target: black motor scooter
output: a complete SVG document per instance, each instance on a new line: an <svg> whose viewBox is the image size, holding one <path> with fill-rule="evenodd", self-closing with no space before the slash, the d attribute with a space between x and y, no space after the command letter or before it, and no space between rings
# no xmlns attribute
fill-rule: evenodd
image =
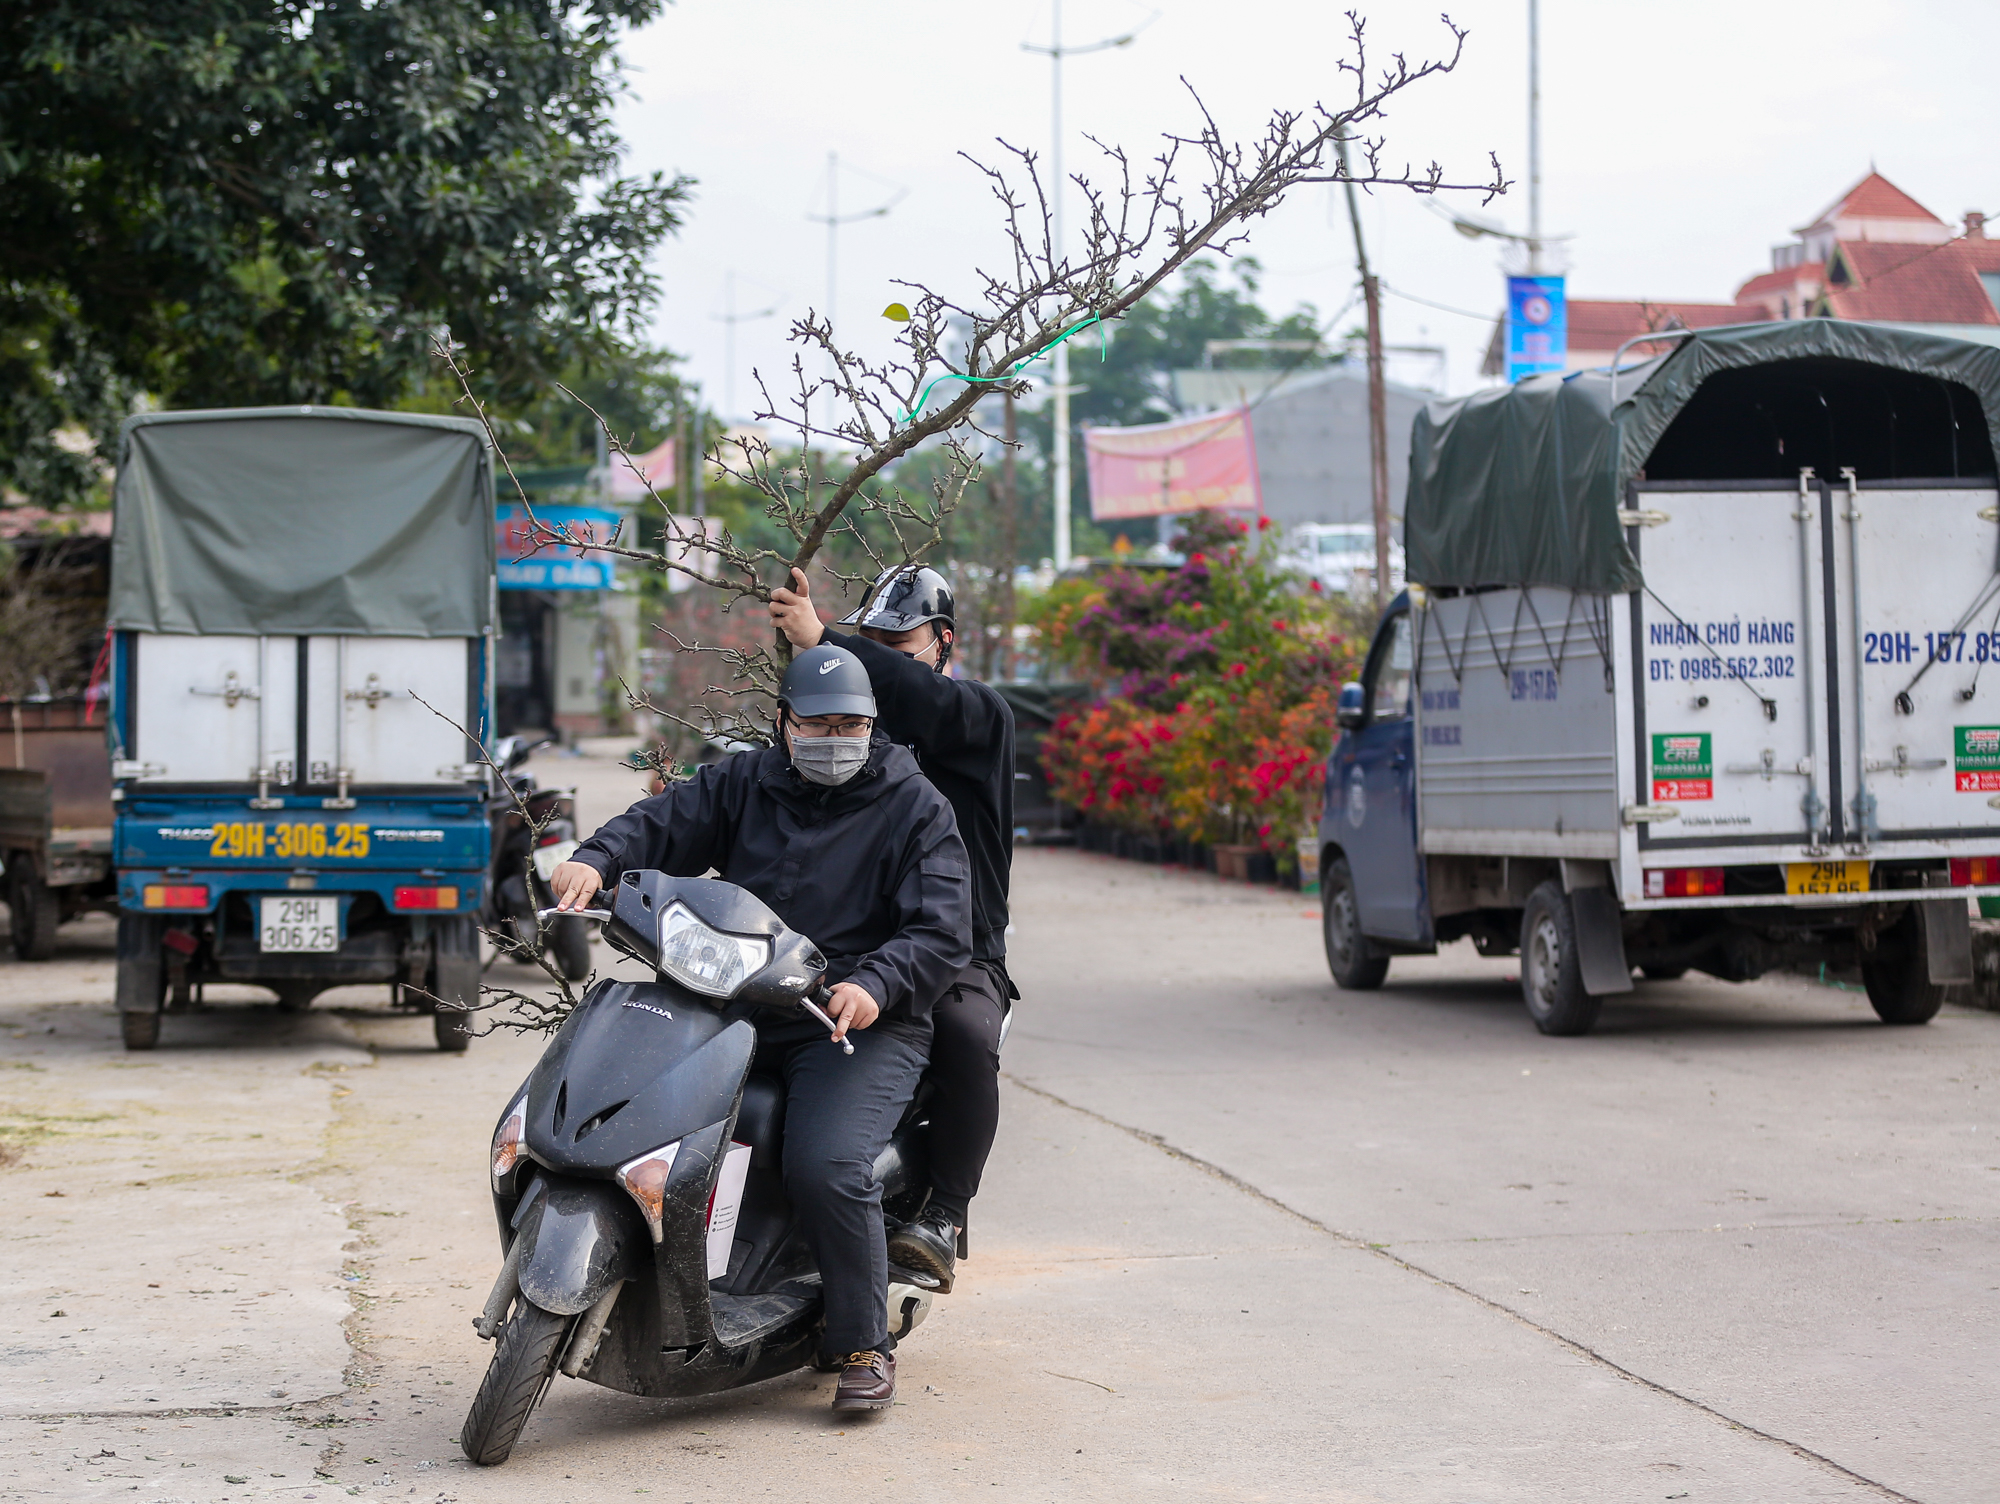
<svg viewBox="0 0 2000 1504"><path fill-rule="evenodd" d="M493 835L489 912L485 917L487 930L499 937L502 950L531 963L545 950L567 980L582 981L591 969L587 922L569 915L553 916L538 924L537 914L555 902L548 884L555 869L577 849L573 789L542 788L525 767L533 752L554 744L553 737L534 742L510 735L495 744L493 760L507 775L487 803Z"/></svg>
<svg viewBox="0 0 2000 1504"><path fill-rule="evenodd" d="M633 870L603 895L610 908L583 912L603 922L606 942L653 968L654 981L600 980L565 1021L499 1122L491 1145L491 1183L505 1262L475 1330L498 1345L460 1435L465 1454L483 1466L506 1461L532 1409L558 1372L636 1395L681 1396L728 1390L810 1365L823 1309L819 1276L782 1187L783 1083L750 1070L758 1018L814 1017L826 1026L823 954L751 894L728 882ZM927 1180L929 1126L921 1090L876 1166L888 1217L904 1220L919 1211ZM900 1341L929 1313L930 1293L910 1283L889 1285L890 1326Z"/></svg>

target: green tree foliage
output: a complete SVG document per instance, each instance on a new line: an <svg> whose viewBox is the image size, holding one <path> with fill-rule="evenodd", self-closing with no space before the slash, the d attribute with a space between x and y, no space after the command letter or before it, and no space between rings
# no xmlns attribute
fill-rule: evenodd
<svg viewBox="0 0 2000 1504"><path fill-rule="evenodd" d="M596 458L599 429L593 410L600 415L612 435L634 455L645 453L671 435L678 403L698 401L698 395L675 371L681 356L630 342L607 338L596 348L570 358L547 381L488 405L488 416L510 462L519 469L591 464ZM466 413L457 384L433 371L419 390L398 404L402 410L457 414Z"/></svg>
<svg viewBox="0 0 2000 1504"><path fill-rule="evenodd" d="M105 443L135 389L171 406L340 401L391 407L427 378L427 337L447 325L502 407L527 407L533 385L599 353L652 299L646 255L676 224L686 182L613 177L621 147L610 120L619 78L616 31L655 15L660 0L482 0L21 0L0 9L0 322L0 482L45 502L74 499L89 467L49 437L63 425L78 425Z"/></svg>
<svg viewBox="0 0 2000 1504"><path fill-rule="evenodd" d="M1203 367L1207 343L1218 340L1317 340L1318 313L1308 304L1279 319L1257 303L1259 264L1253 257L1238 257L1232 264L1235 286L1222 281L1214 261L1194 260L1174 286L1172 296L1141 303L1116 326L1103 359L1090 332L1072 341L1071 380L1085 388L1072 399L1072 417L1079 425L1128 426L1163 421L1173 417L1171 371ZM1221 352L1215 365L1272 365L1272 356L1254 352ZM1278 361L1324 364L1326 356L1286 352Z"/></svg>

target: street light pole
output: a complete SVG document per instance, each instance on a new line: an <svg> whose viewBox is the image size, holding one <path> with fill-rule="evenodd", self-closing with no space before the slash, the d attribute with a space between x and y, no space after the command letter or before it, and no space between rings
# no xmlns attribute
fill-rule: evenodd
<svg viewBox="0 0 2000 1504"><path fill-rule="evenodd" d="M1372 272L1365 247L1356 191L1349 170L1346 137L1339 137L1336 144L1346 196L1366 310L1366 319L1371 497L1376 560L1375 598L1378 613L1388 607L1391 571L1388 457L1386 427L1386 392L1379 281Z"/></svg>
<svg viewBox="0 0 2000 1504"><path fill-rule="evenodd" d="M1024 50L1049 55L1052 67L1051 194L1051 259L1059 265L1063 258L1065 180L1063 171L1062 62L1065 55L1079 55L1128 45L1159 12L1130 32L1083 46L1065 47L1062 42L1062 0L1052 0L1052 39L1048 48L1022 43ZM1058 574L1071 563L1071 477L1069 349L1066 341L1053 351L1052 494L1053 525L1052 562Z"/></svg>
<svg viewBox="0 0 2000 1504"><path fill-rule="evenodd" d="M1054 476L1052 561L1058 575L1071 565L1072 505L1069 350L1067 341L1057 346L1053 359L1054 401L1052 440ZM1063 255L1065 182L1062 160L1062 85L1061 0L1052 0L1054 27L1050 52L1052 71L1051 169L1053 178L1051 255L1059 259Z"/></svg>
<svg viewBox="0 0 2000 1504"><path fill-rule="evenodd" d="M884 216L907 194L908 189L895 187L892 195L885 203L867 210L843 216L838 212L837 195L839 168L837 153L830 151L828 155L827 182L827 211L824 215L806 214L809 221L824 223L827 228L827 304L825 318L830 331L835 321L837 293L837 251L838 231L841 225ZM829 380L836 374L830 351L827 357ZM805 435L805 448L810 449L810 432ZM874 177L864 171L863 176Z"/></svg>
<svg viewBox="0 0 2000 1504"><path fill-rule="evenodd" d="M1529 140L1528 242L1529 276L1539 276L1542 272L1542 254L1539 52L1539 0L1527 0L1528 14Z"/></svg>

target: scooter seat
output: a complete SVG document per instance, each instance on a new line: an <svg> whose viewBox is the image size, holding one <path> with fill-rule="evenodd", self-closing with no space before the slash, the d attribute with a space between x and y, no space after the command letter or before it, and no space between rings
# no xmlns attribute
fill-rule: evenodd
<svg viewBox="0 0 2000 1504"><path fill-rule="evenodd" d="M752 1169L781 1170L786 1101L784 1081L777 1076L754 1072L746 1079L742 1102L731 1140L752 1148ZM900 1119L897 1132L927 1117L936 1088L926 1073Z"/></svg>

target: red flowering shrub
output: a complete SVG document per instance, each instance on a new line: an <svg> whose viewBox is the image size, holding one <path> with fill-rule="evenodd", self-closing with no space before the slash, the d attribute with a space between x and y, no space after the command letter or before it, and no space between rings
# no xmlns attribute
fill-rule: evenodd
<svg viewBox="0 0 2000 1504"><path fill-rule="evenodd" d="M1044 620L1044 640L1053 663L1098 686L1103 698L1089 710L1059 720L1042 745L1055 796L1097 820L1147 834L1176 833L1211 843L1255 841L1287 863L1317 804L1339 685L1358 671L1359 634L1343 630L1342 606L1276 569L1271 534L1214 514L1198 514L1187 523L1184 565L1168 570L1123 566L1097 577Z"/></svg>

